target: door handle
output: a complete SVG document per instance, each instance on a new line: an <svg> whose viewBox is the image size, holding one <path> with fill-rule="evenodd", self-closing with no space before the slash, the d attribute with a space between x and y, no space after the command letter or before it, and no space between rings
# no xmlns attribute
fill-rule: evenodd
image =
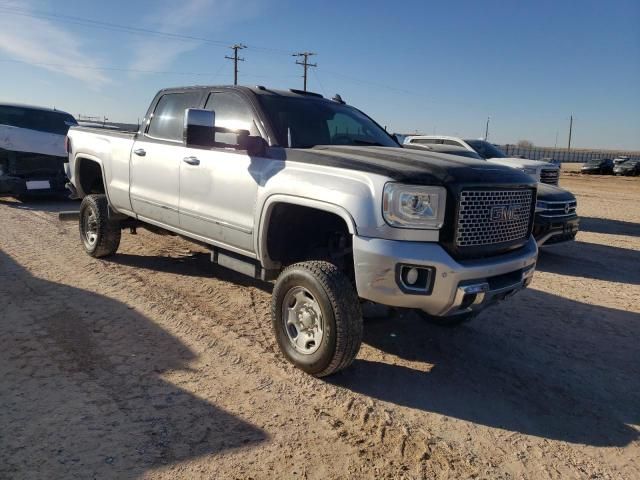
<svg viewBox="0 0 640 480"><path fill-rule="evenodd" d="M134 149L133 153L139 156L144 156L146 155L146 151L144 150L145 149L139 148L135 150Z"/></svg>
<svg viewBox="0 0 640 480"><path fill-rule="evenodd" d="M191 157L187 157L183 158L183 162L184 162L191 165L198 165L200 164L200 160L196 157L190 156Z"/></svg>

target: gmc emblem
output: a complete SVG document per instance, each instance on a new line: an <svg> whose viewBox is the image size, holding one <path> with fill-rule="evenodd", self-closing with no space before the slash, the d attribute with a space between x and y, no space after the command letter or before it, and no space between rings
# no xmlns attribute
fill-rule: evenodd
<svg viewBox="0 0 640 480"><path fill-rule="evenodd" d="M490 215L491 221L496 222L501 222L515 220L519 219L521 211L521 206L516 204L517 205L496 205L491 208Z"/></svg>

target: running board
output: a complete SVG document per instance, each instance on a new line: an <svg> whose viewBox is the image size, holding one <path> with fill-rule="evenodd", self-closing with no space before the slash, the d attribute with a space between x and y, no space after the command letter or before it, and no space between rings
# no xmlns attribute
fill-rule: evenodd
<svg viewBox="0 0 640 480"><path fill-rule="evenodd" d="M63 222L68 221L78 221L79 219L79 211L62 211L58 213L58 220Z"/></svg>
<svg viewBox="0 0 640 480"><path fill-rule="evenodd" d="M249 259L241 255L218 248L214 247L211 251L211 262L255 279L259 279L265 281L274 280L277 276L277 271L273 270L264 270L257 261Z"/></svg>

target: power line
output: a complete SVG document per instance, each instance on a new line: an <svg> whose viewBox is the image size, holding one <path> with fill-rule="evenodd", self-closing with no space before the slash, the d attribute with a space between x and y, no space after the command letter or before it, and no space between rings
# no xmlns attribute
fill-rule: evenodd
<svg viewBox="0 0 640 480"><path fill-rule="evenodd" d="M238 61L245 61L245 58L238 58L238 51L242 49L248 48L242 44L235 44L229 48L234 50L234 57L226 56L225 55L225 59L234 60L234 85L238 85Z"/></svg>
<svg viewBox="0 0 640 480"><path fill-rule="evenodd" d="M18 63L30 65L48 66L66 68L78 68L92 70L96 70L117 71L137 73L154 74L186 75L205 76L209 76L214 77L220 75L220 69L217 73L189 72L167 71L160 71L136 69L121 67L101 67L89 65L77 64L63 64L59 63L37 62L26 61L14 59L0 59L0 62L5 62Z"/></svg>
<svg viewBox="0 0 640 480"><path fill-rule="evenodd" d="M82 17L51 13L39 10L29 10L4 6L0 4L0 11L8 14L28 17L33 18L40 18L51 19L64 22L92 28L100 28L106 30L145 35L153 35L183 41L194 41L207 43L222 48L227 48L229 41L220 40L216 40L204 37L179 34L171 32L149 29L114 23L100 21ZM288 50L257 46L248 46L253 49L258 50L286 55L291 54Z"/></svg>
<svg viewBox="0 0 640 480"><path fill-rule="evenodd" d="M153 35L179 41L202 42L220 48L228 48L230 41L216 40L204 37L178 34L170 32L137 27L109 22L105 22L82 17L52 13L40 10L31 10L16 8L12 5L0 3L0 12L7 14L36 18L42 18L67 24L73 24L89 28L97 28L111 31L148 36ZM166 72L139 70L114 67L94 67L83 65L77 65L47 64L53 66L96 69L94 70L113 70L155 74L201 75L205 76L212 75L208 73ZM413 95L417 93L391 86L347 76L338 72L333 72L322 69L326 73L343 78L356 83L367 84L377 87ZM243 44L247 48L259 51L285 55L291 55L291 51L282 49L266 47L248 44ZM308 64L305 68L305 91L307 78L307 68L318 66L315 64ZM293 56L302 56L306 53L310 56L316 54L311 52L294 53ZM33 62L19 62L35 65L48 65L43 63ZM303 62L295 62L301 65L308 62ZM6 61L16 61L14 60L2 60Z"/></svg>
<svg viewBox="0 0 640 480"><path fill-rule="evenodd" d="M313 63L308 63L308 58L317 54L312 52L308 52L304 51L306 52L295 53L291 56L298 57L302 57L305 59L301 62L297 59L296 64L303 66L303 70L304 72L303 76L304 82L304 87L303 89L306 93L307 89L307 73L309 67L317 67L317 64Z"/></svg>

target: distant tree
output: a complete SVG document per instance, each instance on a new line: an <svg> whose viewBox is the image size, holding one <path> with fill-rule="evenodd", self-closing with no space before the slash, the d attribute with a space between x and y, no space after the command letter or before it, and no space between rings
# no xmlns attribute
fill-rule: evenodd
<svg viewBox="0 0 640 480"><path fill-rule="evenodd" d="M528 148L532 148L534 146L532 142L528 140L519 140L517 144L518 147Z"/></svg>

